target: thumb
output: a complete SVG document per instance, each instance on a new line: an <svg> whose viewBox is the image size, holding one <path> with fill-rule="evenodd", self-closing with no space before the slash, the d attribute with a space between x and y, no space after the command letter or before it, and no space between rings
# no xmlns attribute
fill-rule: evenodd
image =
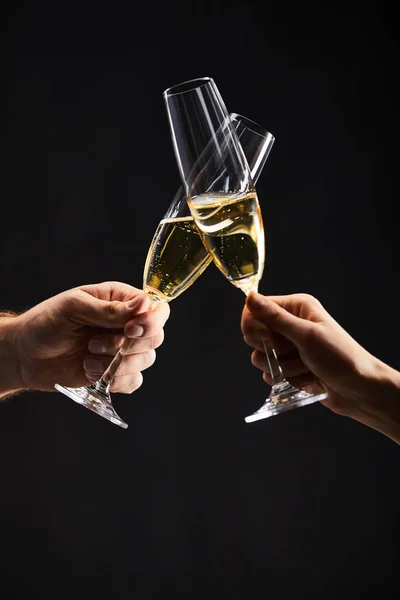
<svg viewBox="0 0 400 600"><path fill-rule="evenodd" d="M127 301L110 301L99 299L84 291L79 290L75 297L71 297L69 302L64 305L64 311L70 319L77 323L95 327L110 328L123 328L128 321L136 316L145 312L150 308L151 302L148 295L139 290L135 297Z"/></svg>
<svg viewBox="0 0 400 600"><path fill-rule="evenodd" d="M246 306L255 318L266 326L271 330L283 335L294 343L304 332L307 326L307 322L284 309L275 302L260 294L252 292L247 298Z"/></svg>

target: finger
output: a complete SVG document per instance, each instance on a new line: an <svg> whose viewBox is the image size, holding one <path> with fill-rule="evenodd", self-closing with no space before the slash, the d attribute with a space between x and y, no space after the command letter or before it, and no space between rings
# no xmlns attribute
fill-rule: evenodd
<svg viewBox="0 0 400 600"><path fill-rule="evenodd" d="M120 376L116 375L111 386L111 391L115 393L131 394L132 393L139 389L143 382L143 376L141 372L128 375Z"/></svg>
<svg viewBox="0 0 400 600"><path fill-rule="evenodd" d="M117 372L117 376L127 376L145 370L154 364L156 356L155 350L148 350L150 351L125 356L120 365ZM85 358L83 364L86 376L92 381L97 381L107 368L112 360L112 357L90 355Z"/></svg>
<svg viewBox="0 0 400 600"><path fill-rule="evenodd" d="M309 294L303 293L299 293L295 294L291 294L278 296L268 296L267 299L280 306L281 308L295 316L305 320L319 322L329 317L329 315L320 302L316 298Z"/></svg>
<svg viewBox="0 0 400 600"><path fill-rule="evenodd" d="M256 337L252 338L245 335L244 340L246 344L254 348L265 352L264 346L270 349L274 348L277 353L279 357L286 358L294 358L298 357L298 351L295 345L289 340L278 334L274 334L270 339L261 337L262 338Z"/></svg>
<svg viewBox="0 0 400 600"><path fill-rule="evenodd" d="M264 350L262 340L257 339L253 338L250 338L246 336L244 339L245 343L251 347L262 352Z"/></svg>
<svg viewBox="0 0 400 600"><path fill-rule="evenodd" d="M252 338L264 339L265 340L271 339L272 335L271 330L255 317L245 305L242 313L241 326L242 332L244 336Z"/></svg>
<svg viewBox="0 0 400 600"><path fill-rule="evenodd" d="M309 322L305 320L295 316L270 299L260 294L252 293L246 299L246 306L256 319L260 321L266 327L287 337L293 342L303 336L309 329Z"/></svg>
<svg viewBox="0 0 400 600"><path fill-rule="evenodd" d="M159 333L159 332L164 326L170 314L169 304L165 303L155 309L142 314L129 321L126 325L124 330L125 336L132 338L142 338L153 337Z"/></svg>
<svg viewBox="0 0 400 600"><path fill-rule="evenodd" d="M89 340L88 349L93 354L115 356L122 344L125 338L124 334L106 334L95 336ZM162 328L155 336L146 338L140 338L132 339L128 349L124 354L132 354L146 352L146 351L158 348L162 343L164 339L164 331Z"/></svg>
<svg viewBox="0 0 400 600"><path fill-rule="evenodd" d="M128 321L142 314L150 308L150 299L143 291L137 291L135 296L128 301L111 300L110 301L97 298L79 288L66 293L62 301L62 312L73 322L79 327L83 324L93 327L112 328L110 329L123 328Z"/></svg>
<svg viewBox="0 0 400 600"><path fill-rule="evenodd" d="M283 374L286 378L299 376L309 372L309 370L300 358L296 359L283 359L279 358L279 363L282 370ZM252 353L251 357L251 361L254 366L266 372L269 372L269 365L267 357L264 352L263 352L257 350Z"/></svg>
<svg viewBox="0 0 400 600"><path fill-rule="evenodd" d="M273 348L277 351L279 355L290 357L294 357L298 354L296 346L286 337L278 333L272 331L253 316L247 308L245 307L242 314L242 331L244 335L245 342L249 345L260 350L264 349L263 342L268 347Z"/></svg>
<svg viewBox="0 0 400 600"><path fill-rule="evenodd" d="M96 284L92 284L81 286L77 288L93 296L93 297L107 301L116 301L127 302L139 295L144 294L143 290L121 282L111 281Z"/></svg>
<svg viewBox="0 0 400 600"><path fill-rule="evenodd" d="M97 335L91 338L88 343L88 350L93 354L115 356L122 344L125 338L123 334L113 334L103 334Z"/></svg>
<svg viewBox="0 0 400 600"><path fill-rule="evenodd" d="M111 392L115 393L119 393L130 394L134 392L142 386L143 380L143 376L141 372L137 372L122 376L118 375L115 376L111 386ZM90 383L95 383L96 380L90 376L86 376Z"/></svg>

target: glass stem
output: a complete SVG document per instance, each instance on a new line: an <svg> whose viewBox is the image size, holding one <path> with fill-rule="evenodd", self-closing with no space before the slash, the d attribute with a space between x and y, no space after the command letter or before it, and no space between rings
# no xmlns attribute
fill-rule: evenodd
<svg viewBox="0 0 400 600"><path fill-rule="evenodd" d="M116 373L125 355L128 353L131 346L135 340L125 337L122 345L119 349L117 353L112 361L106 370L103 374L100 380L96 382L95 386L97 390L102 392L109 393L110 388Z"/></svg>
<svg viewBox="0 0 400 600"><path fill-rule="evenodd" d="M268 349L265 344L264 339L262 342L272 380L272 385L273 387L279 384L282 384L285 380L276 352L274 348Z"/></svg>
<svg viewBox="0 0 400 600"><path fill-rule="evenodd" d="M126 337L114 358L102 376L93 386L98 391L104 394L108 394L112 383L119 367L122 362L125 355L129 354L129 351L136 340ZM161 302L149 294L151 302L150 310L153 310Z"/></svg>
<svg viewBox="0 0 400 600"><path fill-rule="evenodd" d="M262 343L265 355L267 359L269 370L271 376L272 382L272 389L276 386L283 387L289 385L284 376L283 377L283 372L278 359L277 354L274 348L269 349L267 348L264 339ZM257 288L245 292L246 296L252 291L258 293L258 285Z"/></svg>

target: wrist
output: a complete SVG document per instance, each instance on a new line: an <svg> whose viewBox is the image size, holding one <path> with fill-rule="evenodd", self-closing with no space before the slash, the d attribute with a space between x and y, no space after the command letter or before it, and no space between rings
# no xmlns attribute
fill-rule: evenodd
<svg viewBox="0 0 400 600"><path fill-rule="evenodd" d="M21 375L20 362L16 344L15 342L16 330L18 322L18 316L8 313L0 313L0 400L19 392L23 391L24 387Z"/></svg>
<svg viewBox="0 0 400 600"><path fill-rule="evenodd" d="M388 365L375 358L373 367L368 374L364 377L364 381L362 399L358 406L360 414L354 417L381 432L400 444L400 373Z"/></svg>

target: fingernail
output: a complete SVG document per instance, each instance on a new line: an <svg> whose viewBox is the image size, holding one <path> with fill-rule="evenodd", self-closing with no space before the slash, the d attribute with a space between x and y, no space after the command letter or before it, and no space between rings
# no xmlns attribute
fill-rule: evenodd
<svg viewBox="0 0 400 600"><path fill-rule="evenodd" d="M100 373L104 370L103 367L102 362L97 359L90 357L84 359L84 367L85 371L92 372L90 373L96 372Z"/></svg>
<svg viewBox="0 0 400 600"><path fill-rule="evenodd" d="M144 328L141 326L136 324L129 327L128 332L128 334L127 334L129 338L137 338L142 336L144 332Z"/></svg>
<svg viewBox="0 0 400 600"><path fill-rule="evenodd" d="M94 354L103 354L107 351L105 343L101 340L100 339L92 338L89 342L88 347L89 351L93 353Z"/></svg>

